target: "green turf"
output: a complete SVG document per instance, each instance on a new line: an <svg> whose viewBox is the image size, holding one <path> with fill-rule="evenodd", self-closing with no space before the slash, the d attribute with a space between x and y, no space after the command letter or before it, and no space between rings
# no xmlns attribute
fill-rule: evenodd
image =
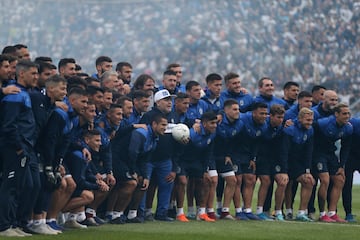
<svg viewBox="0 0 360 240"><path fill-rule="evenodd" d="M199 222L193 221L186 223L175 222L171 223L157 222L147 222L143 224L107 225L91 228L84 230L73 230L67 231L60 235L54 236L34 236L30 239L57 239L76 240L81 239L90 240L95 239L100 240L123 239L130 240L134 239L169 240L193 240L204 239L208 240L239 239L326 239L354 239L358 237L360 230L360 224L333 224L314 222L315 223L284 222L230 221L219 220L214 223ZM360 216L360 185L353 187L353 214ZM344 216L344 214L341 201L338 206L340 216ZM298 206L296 201L295 206Z"/></svg>

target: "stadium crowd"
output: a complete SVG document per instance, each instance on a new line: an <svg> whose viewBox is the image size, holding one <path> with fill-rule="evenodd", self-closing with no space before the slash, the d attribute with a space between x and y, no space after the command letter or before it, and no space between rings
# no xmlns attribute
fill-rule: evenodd
<svg viewBox="0 0 360 240"><path fill-rule="evenodd" d="M360 169L358 161L359 119L351 116L349 107L358 91L358 61L357 21L360 5L349 1L302 1L279 2L275 1L153 1L147 4L122 1L121 10L97 3L73 3L70 11L52 11L53 7L61 9L66 1L19 2L18 14L11 15L2 9L3 23L13 29L0 36L10 42L35 42L28 46L21 44L4 46L0 59L0 159L1 165L0 236L28 236L35 234L59 235L65 228L85 228L109 223L114 224L141 223L148 221L200 221L235 220L355 222L351 207L353 171ZM176 140L172 130L180 127L179 122L188 126L190 135ZM337 204L341 194L346 215L344 219L337 214ZM292 205L300 184L300 202L296 214ZM256 213L252 207L253 194L257 194ZM317 195L319 216L315 216L315 199ZM261 183L258 192L253 193L257 179ZM157 196L157 206L152 206L155 192ZM187 215L184 211L185 195L187 200ZM114 59L126 59L115 65ZM236 212L230 213L232 203ZM44 14L35 14L41 8ZM120 3L107 2L112 6ZM22 23L21 30L15 26Z"/></svg>

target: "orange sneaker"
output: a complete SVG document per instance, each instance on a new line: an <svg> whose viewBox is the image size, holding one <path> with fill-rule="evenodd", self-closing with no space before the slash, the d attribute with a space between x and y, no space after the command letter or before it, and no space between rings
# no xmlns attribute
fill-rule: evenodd
<svg viewBox="0 0 360 240"><path fill-rule="evenodd" d="M209 222L215 222L215 220L210 218L206 213L200 215L199 213L197 216L197 220Z"/></svg>
<svg viewBox="0 0 360 240"><path fill-rule="evenodd" d="M182 215L178 215L176 218L178 221L183 222L189 222L188 218L184 215L186 214L180 214Z"/></svg>

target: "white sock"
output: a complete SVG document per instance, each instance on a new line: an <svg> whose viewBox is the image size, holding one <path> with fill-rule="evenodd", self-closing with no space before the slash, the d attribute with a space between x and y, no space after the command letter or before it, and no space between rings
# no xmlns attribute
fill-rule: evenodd
<svg viewBox="0 0 360 240"><path fill-rule="evenodd" d="M222 202L216 202L216 206L217 210L218 208L222 208Z"/></svg>
<svg viewBox="0 0 360 240"><path fill-rule="evenodd" d="M263 213L263 206L257 206L256 213L256 214L260 214Z"/></svg>
<svg viewBox="0 0 360 240"><path fill-rule="evenodd" d="M286 209L286 214L290 214L288 213L292 214L293 213L292 209Z"/></svg>
<svg viewBox="0 0 360 240"><path fill-rule="evenodd" d="M77 219L75 219L79 222L81 222L85 220L86 218L85 211L81 211L83 212L79 212L77 215Z"/></svg>
<svg viewBox="0 0 360 240"><path fill-rule="evenodd" d="M129 210L127 218L130 219L132 219L136 217L137 215L137 210Z"/></svg>
<svg viewBox="0 0 360 240"><path fill-rule="evenodd" d="M211 213L214 212L214 208L207 208L207 213Z"/></svg>
<svg viewBox="0 0 360 240"><path fill-rule="evenodd" d="M55 221L56 223L56 219L54 218L49 218L51 219L46 219L46 223L49 223Z"/></svg>
<svg viewBox="0 0 360 240"><path fill-rule="evenodd" d="M281 215L282 214L282 210L275 210L275 215Z"/></svg>
<svg viewBox="0 0 360 240"><path fill-rule="evenodd" d="M229 208L225 207L223 207L222 210L222 212L229 212Z"/></svg>
<svg viewBox="0 0 360 240"><path fill-rule="evenodd" d="M145 209L145 215L148 216L152 214L152 208L149 208Z"/></svg>
<svg viewBox="0 0 360 240"><path fill-rule="evenodd" d="M46 224L46 219L44 218L45 219L40 219L41 223L42 224Z"/></svg>
<svg viewBox="0 0 360 240"><path fill-rule="evenodd" d="M177 216L179 216L183 214L184 214L184 208L177 208Z"/></svg>
<svg viewBox="0 0 360 240"><path fill-rule="evenodd" d="M85 212L92 215L94 218L96 215L96 211L95 210L90 208L86 208L86 211Z"/></svg>
<svg viewBox="0 0 360 240"><path fill-rule="evenodd" d="M326 212L324 211L322 212L320 212L320 217L322 217L326 215Z"/></svg>
<svg viewBox="0 0 360 240"><path fill-rule="evenodd" d="M329 217L331 217L335 215L336 213L336 211L329 211L328 214Z"/></svg>
<svg viewBox="0 0 360 240"><path fill-rule="evenodd" d="M298 210L298 215L305 215L305 210Z"/></svg>
<svg viewBox="0 0 360 240"><path fill-rule="evenodd" d="M252 211L252 209L250 208L245 208L244 211L246 213L251 213Z"/></svg>
<svg viewBox="0 0 360 240"><path fill-rule="evenodd" d="M198 215L201 215L206 213L205 208L200 207L199 209L198 207Z"/></svg>
<svg viewBox="0 0 360 240"><path fill-rule="evenodd" d="M237 208L235 209L236 213L241 213L242 212L242 208Z"/></svg>
<svg viewBox="0 0 360 240"><path fill-rule="evenodd" d="M113 216L114 215L114 211L106 211L105 216Z"/></svg>
<svg viewBox="0 0 360 240"><path fill-rule="evenodd" d="M69 221L76 221L77 215L77 213L70 213L67 219Z"/></svg>
<svg viewBox="0 0 360 240"><path fill-rule="evenodd" d="M113 210L112 215L110 215L112 218L113 219L117 218L121 216L121 212L115 211L114 212Z"/></svg>
<svg viewBox="0 0 360 240"><path fill-rule="evenodd" d="M38 225L42 224L42 223L41 219L36 219L38 220L33 220L33 225L39 226Z"/></svg>

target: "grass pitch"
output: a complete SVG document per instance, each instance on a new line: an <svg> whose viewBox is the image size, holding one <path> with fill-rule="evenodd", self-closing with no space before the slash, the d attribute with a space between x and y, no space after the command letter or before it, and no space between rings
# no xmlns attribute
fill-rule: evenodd
<svg viewBox="0 0 360 240"><path fill-rule="evenodd" d="M323 239L356 239L360 231L360 223L353 224L323 223L318 222L308 223L303 223L294 221L280 222L248 221L231 221L219 220L214 223L192 221L188 223L174 222L170 223L164 222L147 222L143 224L106 225L98 227L89 228L85 230L72 230L66 231L62 234L54 236L34 235L30 239L53 239L76 240L80 239L89 240L103 240L122 239L131 240L135 239L150 240L200 240L204 239L208 240L239 239L305 239L309 240L314 239L318 240ZM353 192L353 214L360 216L360 185L354 185ZM344 217L342 202L340 201L338 207L340 216ZM298 198L294 204L295 210L298 205ZM253 209L257 205L254 202Z"/></svg>

